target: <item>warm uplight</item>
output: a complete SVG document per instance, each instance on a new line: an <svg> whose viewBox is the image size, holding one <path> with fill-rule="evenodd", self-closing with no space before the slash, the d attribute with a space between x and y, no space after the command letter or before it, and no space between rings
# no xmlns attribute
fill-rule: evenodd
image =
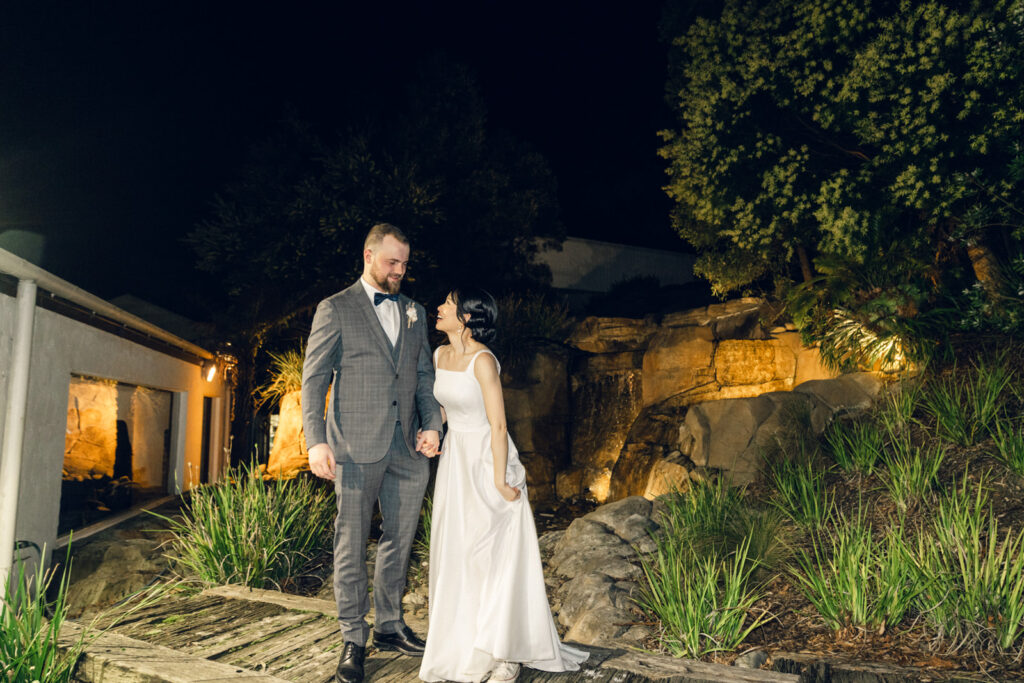
<svg viewBox="0 0 1024 683"><path fill-rule="evenodd" d="M217 363L213 360L208 360L203 362L203 374L207 382L212 382L216 376L217 370Z"/></svg>

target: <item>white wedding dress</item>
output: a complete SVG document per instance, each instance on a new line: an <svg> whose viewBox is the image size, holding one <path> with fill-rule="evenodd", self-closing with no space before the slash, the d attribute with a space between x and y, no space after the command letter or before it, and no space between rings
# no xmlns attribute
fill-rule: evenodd
<svg viewBox="0 0 1024 683"><path fill-rule="evenodd" d="M515 502L505 501L494 485L491 434L480 387L473 370L481 351L475 355L464 372L437 370L433 394L445 409L449 427L441 452L433 498L429 569L429 628L419 676L424 681L480 682L500 659L520 663L529 667L551 672L577 670L589 653L561 645L548 603L535 526L526 493L525 471L510 437L506 481L523 492Z"/></svg>

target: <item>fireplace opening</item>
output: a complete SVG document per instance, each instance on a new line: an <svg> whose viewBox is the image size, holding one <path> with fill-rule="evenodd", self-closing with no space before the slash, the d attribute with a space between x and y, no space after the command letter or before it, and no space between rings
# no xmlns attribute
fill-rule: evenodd
<svg viewBox="0 0 1024 683"><path fill-rule="evenodd" d="M73 375L70 383L58 536L101 521L109 516L167 494L170 453L171 392L99 378Z"/></svg>

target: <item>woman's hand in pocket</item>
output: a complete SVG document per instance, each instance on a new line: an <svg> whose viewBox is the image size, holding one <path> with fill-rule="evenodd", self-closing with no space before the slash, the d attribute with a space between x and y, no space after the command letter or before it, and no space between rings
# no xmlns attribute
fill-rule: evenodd
<svg viewBox="0 0 1024 683"><path fill-rule="evenodd" d="M510 486L505 482L496 483L496 487L502 497L509 502L513 502L519 498L521 494L520 488Z"/></svg>

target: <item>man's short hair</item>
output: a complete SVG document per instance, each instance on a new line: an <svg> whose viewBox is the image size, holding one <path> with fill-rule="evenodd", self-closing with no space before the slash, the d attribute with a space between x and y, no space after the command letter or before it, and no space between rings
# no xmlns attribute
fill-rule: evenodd
<svg viewBox="0 0 1024 683"><path fill-rule="evenodd" d="M371 228L366 237L364 243L364 250L368 249L373 251L380 246L386 236L391 236L402 244L409 245L409 241L405 234L396 226L389 223L378 223Z"/></svg>

